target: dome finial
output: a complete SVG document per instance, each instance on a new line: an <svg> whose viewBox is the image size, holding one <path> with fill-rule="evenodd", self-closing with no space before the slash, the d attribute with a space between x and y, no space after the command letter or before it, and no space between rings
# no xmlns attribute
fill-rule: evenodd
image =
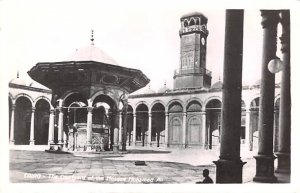
<svg viewBox="0 0 300 193"><path fill-rule="evenodd" d="M166 79L164 82L164 87L166 87Z"/></svg>
<svg viewBox="0 0 300 193"><path fill-rule="evenodd" d="M17 70L17 78L19 78L19 70Z"/></svg>
<svg viewBox="0 0 300 193"><path fill-rule="evenodd" d="M90 38L91 42L91 45L94 45L94 30L91 30L91 40Z"/></svg>

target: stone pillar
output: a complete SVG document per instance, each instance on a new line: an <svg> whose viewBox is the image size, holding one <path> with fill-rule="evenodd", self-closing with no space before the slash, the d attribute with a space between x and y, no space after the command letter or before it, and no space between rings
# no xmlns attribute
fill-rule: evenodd
<svg viewBox="0 0 300 193"><path fill-rule="evenodd" d="M182 130L183 128L182 133L182 140L183 148L187 147L186 146L186 121L187 113L185 112L183 112L183 125Z"/></svg>
<svg viewBox="0 0 300 193"><path fill-rule="evenodd" d="M87 117L87 128L86 133L87 137L86 142L86 150L89 151L91 150L92 142L92 113L93 107L87 107L87 112L88 110Z"/></svg>
<svg viewBox="0 0 300 193"><path fill-rule="evenodd" d="M10 144L13 145L14 145L15 142L14 137L14 122L15 124L14 120L15 116L14 114L16 106L17 105L13 104L11 110L12 108L11 115L11 119L10 134Z"/></svg>
<svg viewBox="0 0 300 193"><path fill-rule="evenodd" d="M202 141L203 147L204 149L208 148L205 146L207 145L206 138L206 133L207 135L206 128L206 112L204 111L201 112L202 127Z"/></svg>
<svg viewBox="0 0 300 193"><path fill-rule="evenodd" d="M34 128L35 130L34 126L35 128L35 119L34 117L35 113L35 109L36 108L32 107L31 121L30 130L30 145L34 145L35 143L34 136L35 136L34 132L35 134Z"/></svg>
<svg viewBox="0 0 300 193"><path fill-rule="evenodd" d="M122 128L123 130L122 125L122 111L119 111L119 134L118 132L119 139L118 140L120 148L122 145Z"/></svg>
<svg viewBox="0 0 300 193"><path fill-rule="evenodd" d="M279 121L279 150L277 154L278 158L278 166L276 172L290 173L290 165L291 159L290 161L291 131L291 106L290 83L290 10L281 10L282 35L281 40L282 46L281 50L283 54L283 62L284 66L282 72L281 87L281 91Z"/></svg>
<svg viewBox="0 0 300 193"><path fill-rule="evenodd" d="M250 151L252 151L250 142L250 137L253 137L251 136L250 135L250 113L251 113L249 109L247 107L245 113L246 113L245 122L245 142L246 148Z"/></svg>
<svg viewBox="0 0 300 193"><path fill-rule="evenodd" d="M127 134L127 114L128 102L126 101L122 101L124 102L123 113L124 113L123 116L124 121L123 126L122 133L121 131L122 137L121 139L122 143L122 151L126 151Z"/></svg>
<svg viewBox="0 0 300 193"><path fill-rule="evenodd" d="M133 116L133 146L137 145L136 144L136 114L134 111Z"/></svg>
<svg viewBox="0 0 300 193"><path fill-rule="evenodd" d="M259 137L258 154L259 155L255 156L256 162L256 175L253 180L257 182L265 182L270 183L278 181L274 175L274 161L275 157L273 153L273 143L274 103L275 81L275 75L271 73L268 69L268 64L271 60L276 58L276 51L277 27L279 20L279 11L275 10L261 10L262 22L261 22L263 29L263 51L262 68L261 81L260 96L259 123L258 127Z"/></svg>
<svg viewBox="0 0 300 193"><path fill-rule="evenodd" d="M152 133L151 135L152 125L152 115L150 112L148 115L148 146L151 146L151 137Z"/></svg>
<svg viewBox="0 0 300 193"><path fill-rule="evenodd" d="M63 129L63 116L64 116L63 112L63 108L61 107L59 107L59 113L58 128L58 143L61 143L62 145L63 141L63 132L64 134Z"/></svg>
<svg viewBox="0 0 300 193"><path fill-rule="evenodd" d="M226 14L224 60L223 80L222 113L221 143L219 160L214 162L216 165L216 183L242 183L242 171L244 163L240 160L240 138L241 128L240 130L241 122L241 104L242 78L243 35L243 26L244 10L226 10Z"/></svg>
<svg viewBox="0 0 300 193"><path fill-rule="evenodd" d="M112 144L113 151L117 152L119 149L119 127L118 129L119 125L119 115L117 109L114 114L113 112L114 119L113 120L113 136L112 141L113 139L113 146Z"/></svg>
<svg viewBox="0 0 300 193"><path fill-rule="evenodd" d="M52 109L50 110L49 121L48 136L48 145L51 145L49 144L54 143L54 110Z"/></svg>
<svg viewBox="0 0 300 193"><path fill-rule="evenodd" d="M165 146L168 147L168 146L169 138L168 140L169 129L168 124L169 120L169 116L168 112L165 112Z"/></svg>

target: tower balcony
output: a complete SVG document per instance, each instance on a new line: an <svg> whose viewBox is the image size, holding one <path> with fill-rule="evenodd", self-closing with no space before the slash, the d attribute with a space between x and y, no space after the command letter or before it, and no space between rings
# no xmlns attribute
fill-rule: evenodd
<svg viewBox="0 0 300 193"><path fill-rule="evenodd" d="M174 77L175 77L179 75L186 75L190 74L205 75L211 77L212 72L208 70L205 68L186 68L182 69L182 68L180 69L176 69L174 72Z"/></svg>
<svg viewBox="0 0 300 193"><path fill-rule="evenodd" d="M181 36L183 34L195 32L200 32L200 31L206 34L207 36L209 32L208 31L206 27L206 25L191 25L193 26L188 26L184 27L179 30L179 35Z"/></svg>

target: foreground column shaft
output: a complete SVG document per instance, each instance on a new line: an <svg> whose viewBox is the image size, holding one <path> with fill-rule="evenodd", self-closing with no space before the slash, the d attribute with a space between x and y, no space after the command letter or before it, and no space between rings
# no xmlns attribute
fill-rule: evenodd
<svg viewBox="0 0 300 193"><path fill-rule="evenodd" d="M35 125L35 120L34 116L35 112L35 108L32 108L31 120L30 131L30 145L34 145L35 140L34 139L35 133L34 135L35 130L34 132L35 127L34 129Z"/></svg>
<svg viewBox="0 0 300 193"><path fill-rule="evenodd" d="M13 145L14 145L15 140L14 139L14 122L15 114L14 116L15 108L17 106L13 105L12 104L11 118L10 133L10 144Z"/></svg>
<svg viewBox="0 0 300 193"><path fill-rule="evenodd" d="M59 109L59 113L58 128L58 143L61 143L62 145L63 141L63 117L64 113L63 115L63 110L61 106Z"/></svg>
<svg viewBox="0 0 300 193"><path fill-rule="evenodd" d="M263 50L262 67L261 82L260 95L259 122L258 128L259 136L259 141L258 154L259 155L255 156L256 162L256 175L253 180L259 182L276 182L276 179L274 175L274 165L273 144L273 136L274 114L274 103L275 81L275 75L268 71L268 64L271 60L276 58L276 50L277 28L278 23L279 19L279 12L275 10L262 10L261 13L262 18L263 36Z"/></svg>
<svg viewBox="0 0 300 193"><path fill-rule="evenodd" d="M49 144L54 143L54 111L52 108L50 111L49 119L49 123L48 138L48 145L51 145Z"/></svg>
<svg viewBox="0 0 300 193"><path fill-rule="evenodd" d="M135 146L136 142L136 115L134 112L133 117L133 146Z"/></svg>
<svg viewBox="0 0 300 193"><path fill-rule="evenodd" d="M221 140L220 155L219 160L214 162L216 165L216 183L242 183L242 173L243 163L240 159L240 155L241 111L241 98L242 76L242 66L243 44L243 26L244 10L226 10L226 22L225 37L224 70L223 77L222 117Z"/></svg>
<svg viewBox="0 0 300 193"><path fill-rule="evenodd" d="M151 138L152 132L151 134L152 126L152 115L150 112L149 114L148 117L149 115L148 124L148 140L147 138L148 142L148 146L151 146Z"/></svg>
<svg viewBox="0 0 300 193"><path fill-rule="evenodd" d="M283 62L284 66L282 72L281 87L281 91L279 121L279 150L277 154L278 158L278 167L276 172L286 173L290 173L290 162L291 130L291 106L290 83L290 10L281 10L282 21L282 31L283 31L281 39L282 46L281 50L283 54Z"/></svg>
<svg viewBox="0 0 300 193"><path fill-rule="evenodd" d="M87 110L88 111L87 118L87 131L86 135L87 133L86 146L86 150L91 150L92 142L92 112L93 108L92 107L88 107Z"/></svg>

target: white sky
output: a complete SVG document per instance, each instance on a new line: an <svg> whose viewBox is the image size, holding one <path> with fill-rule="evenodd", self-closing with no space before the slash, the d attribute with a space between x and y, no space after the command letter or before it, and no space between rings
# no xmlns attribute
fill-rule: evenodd
<svg viewBox="0 0 300 193"><path fill-rule="evenodd" d="M207 54L207 68L212 71L212 83L216 82L222 74L225 20L225 5L218 5L199 0L171 1L101 1L40 1L28 0L24 1L6 0L1 0L1 43L1 62L8 68L7 81L15 77L18 69L22 79L28 79L27 71L38 62L62 61L67 59L74 51L90 44L90 30L94 29L95 45L103 50L122 66L141 69L151 80L150 84L152 88L157 89L163 86L165 80L169 88L173 88L173 73L179 66L180 39L178 33L180 26L180 17L184 14L194 11L203 12L208 18L208 28L209 32ZM260 76L262 32L259 6L254 6L246 0L244 5L228 3L231 8L247 8L245 12L244 33L244 50L243 81L249 83L255 82Z"/></svg>

